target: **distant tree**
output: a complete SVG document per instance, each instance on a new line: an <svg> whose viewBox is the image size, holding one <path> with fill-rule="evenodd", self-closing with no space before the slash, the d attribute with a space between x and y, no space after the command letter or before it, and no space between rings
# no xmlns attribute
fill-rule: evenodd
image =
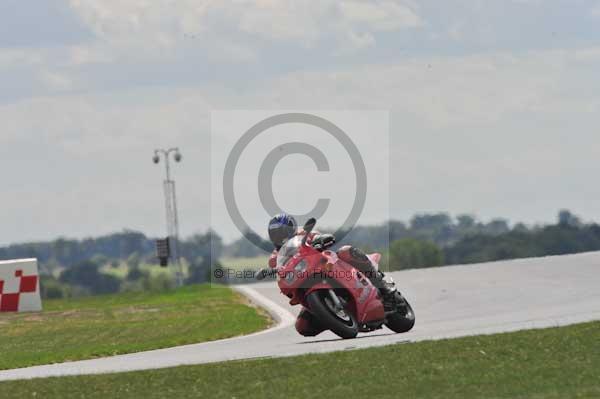
<svg viewBox="0 0 600 399"><path fill-rule="evenodd" d="M102 254L95 254L91 257L91 261L101 266L106 264L109 263L109 258L106 256Z"/></svg>
<svg viewBox="0 0 600 399"><path fill-rule="evenodd" d="M116 257L123 259L135 253L141 254L153 250L153 244L143 233L127 230L122 233L120 233L118 237L113 237L118 239L118 245L119 253Z"/></svg>
<svg viewBox="0 0 600 399"><path fill-rule="evenodd" d="M45 299L55 299L66 298L71 295L71 291L69 286L60 282L52 276L42 276L40 280L40 285L41 297Z"/></svg>
<svg viewBox="0 0 600 399"><path fill-rule="evenodd" d="M134 269L139 268L141 262L141 258L138 252L133 252L127 259L126 263L128 268L130 269Z"/></svg>
<svg viewBox="0 0 600 399"><path fill-rule="evenodd" d="M578 217L573 214L568 210L563 209L559 211L558 216L558 224L561 226L568 226L577 227L582 225L581 221Z"/></svg>
<svg viewBox="0 0 600 399"><path fill-rule="evenodd" d="M149 271L143 271L138 267L140 266L134 266L136 267L129 268L126 278L127 281L136 281L141 279L149 275Z"/></svg>
<svg viewBox="0 0 600 399"><path fill-rule="evenodd" d="M452 225L452 220L448 214L444 213L439 213L435 214L420 214L416 215L412 218L410 223L411 229L418 230L438 230Z"/></svg>
<svg viewBox="0 0 600 399"><path fill-rule="evenodd" d="M475 263L532 256L535 254L541 253L541 249L531 239L529 233L517 232L512 232L497 236L492 236L485 234L474 235L466 237L450 247L445 248L444 252L447 264L456 264Z"/></svg>
<svg viewBox="0 0 600 399"><path fill-rule="evenodd" d="M62 282L72 285L81 286L88 289L95 294L113 293L119 291L120 283L119 279L113 276L104 274L99 272L99 265L93 262L88 260L79 263L73 267L62 272L59 279Z"/></svg>
<svg viewBox="0 0 600 399"><path fill-rule="evenodd" d="M413 268L421 268L426 267L439 266L444 263L443 253L440 248L431 242L419 240L411 238L407 238L395 241L390 245L389 252L389 264L388 266L390 270L399 270Z"/></svg>
<svg viewBox="0 0 600 399"><path fill-rule="evenodd" d="M348 231L337 232L337 245L333 249L338 248L343 245L349 244L363 248L381 248L388 247L391 239L392 235L402 236L402 230L401 223L397 222L392 222L394 223L371 226L356 226ZM319 228L320 231L326 233L335 233L334 229Z"/></svg>
<svg viewBox="0 0 600 399"><path fill-rule="evenodd" d="M529 229L525 226L517 226L511 231L494 236L487 234L482 234L466 237L452 246L444 249L447 262L451 264L484 262L519 258L568 254L600 250L600 226L594 224L588 225L581 224L580 220L568 213L562 213L559 217L559 224Z"/></svg>
<svg viewBox="0 0 600 399"><path fill-rule="evenodd" d="M461 214L456 217L458 223L457 228L462 230L466 232L467 231L472 230L476 227L477 221L475 217L471 215L467 214Z"/></svg>
<svg viewBox="0 0 600 399"><path fill-rule="evenodd" d="M449 215L445 213L439 213L435 214L422 214L416 215L411 219L410 226L410 232L412 237L432 241L439 245L444 246L450 243L454 236L454 232L455 228Z"/></svg>
<svg viewBox="0 0 600 399"><path fill-rule="evenodd" d="M253 257L265 254L271 252L273 246L270 242L265 240L252 231L247 231L241 238L224 247L223 251L226 256L235 257Z"/></svg>
<svg viewBox="0 0 600 399"><path fill-rule="evenodd" d="M211 266L209 258L205 258L199 257L193 262L189 265L188 273L188 277L186 280L186 284L196 284L205 282L210 281Z"/></svg>
<svg viewBox="0 0 600 399"><path fill-rule="evenodd" d="M194 261L199 257L208 258L212 261L215 261L220 258L223 250L222 238L215 232L211 230L204 234L197 234L184 241L181 241L179 246L180 250L180 255L190 263Z"/></svg>
<svg viewBox="0 0 600 399"><path fill-rule="evenodd" d="M503 234L509 232L510 230L507 220L503 219L494 219L487 223L484 227L483 234L494 235L492 236Z"/></svg>
<svg viewBox="0 0 600 399"><path fill-rule="evenodd" d="M518 232L528 232L529 230L529 228L523 223L516 223L513 228L513 231Z"/></svg>
<svg viewBox="0 0 600 399"><path fill-rule="evenodd" d="M407 237L409 233L405 223L400 221L392 220L388 223L389 243L399 239Z"/></svg>
<svg viewBox="0 0 600 399"><path fill-rule="evenodd" d="M91 259L98 263L105 264L115 259L125 259L133 253L136 252L144 256L150 256L154 251L154 242L146 237L141 233L129 231L112 234L96 238L89 238L81 240L73 240L61 238L48 242L40 242L11 245L0 249L0 259L10 259L36 257L42 266L49 264L56 266L68 268L83 261Z"/></svg>

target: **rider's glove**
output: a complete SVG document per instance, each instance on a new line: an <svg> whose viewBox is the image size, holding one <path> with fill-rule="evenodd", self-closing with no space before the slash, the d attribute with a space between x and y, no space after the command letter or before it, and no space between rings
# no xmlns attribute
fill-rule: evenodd
<svg viewBox="0 0 600 399"><path fill-rule="evenodd" d="M331 234L319 234L313 238L312 243L313 248L318 249L316 250L322 251L330 247L336 243L335 237Z"/></svg>

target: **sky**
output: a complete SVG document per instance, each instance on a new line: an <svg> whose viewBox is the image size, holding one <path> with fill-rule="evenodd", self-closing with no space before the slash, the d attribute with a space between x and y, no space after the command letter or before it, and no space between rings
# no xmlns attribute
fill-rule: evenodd
<svg viewBox="0 0 600 399"><path fill-rule="evenodd" d="M552 222L560 208L568 208L585 219L600 221L600 185L596 184L600 154L600 0L459 0L444 2L429 0L336 1L274 0L52 0L34 1L4 0L0 4L0 159L2 186L0 244L65 237L80 238L133 228L153 236L165 234L161 166L151 161L154 148L180 146L184 160L173 167L178 192L181 233L186 236L212 227L229 240L240 234L222 216L211 218L213 211L224 209L212 196L219 165L211 165L211 112L222 110L385 110L389 116L389 143L365 140L360 149L365 155L385 151L389 164L389 181L369 183L369 195L390 198L386 211L390 218L405 219L422 212L474 213L484 220L498 216L528 223ZM244 205L252 220L268 218L264 210L248 198ZM275 185L283 200L294 187ZM368 211L363 220L373 223L382 213ZM315 191L337 182L320 182ZM306 172L308 178L317 173L312 165Z"/></svg>

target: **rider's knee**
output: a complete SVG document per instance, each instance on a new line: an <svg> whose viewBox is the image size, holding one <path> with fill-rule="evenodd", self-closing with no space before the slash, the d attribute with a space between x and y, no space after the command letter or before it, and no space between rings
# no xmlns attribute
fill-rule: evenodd
<svg viewBox="0 0 600 399"><path fill-rule="evenodd" d="M338 257L344 261L356 266L363 267L371 267L371 262L367 255L359 248L347 245L338 250Z"/></svg>
<svg viewBox="0 0 600 399"><path fill-rule="evenodd" d="M353 260L351 252L352 246L348 245L344 245L346 246L341 247L337 252L338 257L342 260L350 264Z"/></svg>

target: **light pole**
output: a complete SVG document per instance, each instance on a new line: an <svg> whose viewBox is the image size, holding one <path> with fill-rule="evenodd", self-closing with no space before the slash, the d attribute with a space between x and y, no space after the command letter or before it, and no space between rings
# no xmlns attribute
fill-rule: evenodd
<svg viewBox="0 0 600 399"><path fill-rule="evenodd" d="M173 159L177 162L181 162L182 156L178 147L166 149L157 149L154 151L153 162L156 164L160 163L161 154L165 161L166 178L163 182L165 201L167 228L168 237L170 242L170 247L172 250L172 258L177 267L176 274L178 287L183 285L183 276L182 267L179 255L179 230L177 204L175 181L171 179L170 172L170 155L173 154Z"/></svg>

